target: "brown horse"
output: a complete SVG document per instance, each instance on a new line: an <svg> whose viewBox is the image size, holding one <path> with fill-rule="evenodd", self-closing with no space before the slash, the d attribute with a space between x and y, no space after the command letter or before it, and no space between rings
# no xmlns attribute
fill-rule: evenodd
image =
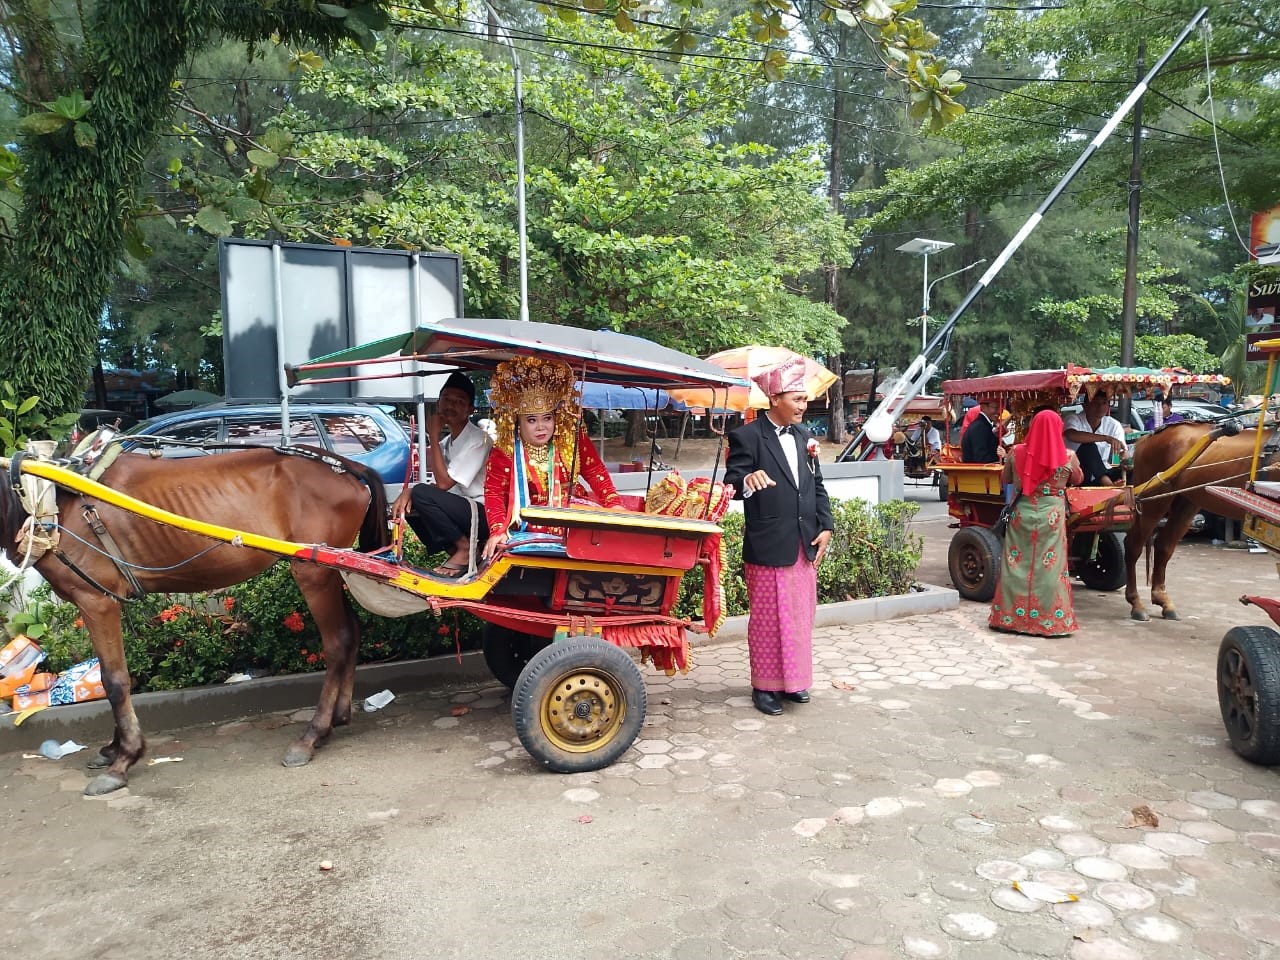
<svg viewBox="0 0 1280 960"><path fill-rule="evenodd" d="M386 496L377 474L362 465L307 448L298 456L265 448L184 459L157 459L145 454L125 453L103 474L102 483L149 504L180 515L257 534L307 544L352 545L359 533L361 549L373 549L386 543ZM59 488L57 499L62 529L59 547L71 564L48 552L34 565L59 597L78 606L100 664L103 684L114 713L114 738L89 765L108 768L89 782L84 793L96 796L126 786L129 768L143 756L145 741L131 702L131 686L122 640L120 597L128 596L132 586L92 531L83 511L90 498ZM136 582L147 592L188 592L222 588L240 583L268 569L280 557L263 551L210 540L96 501L97 513ZM283 757L285 766L305 765L333 727L349 723L359 640L358 625L337 570L294 559L290 568L322 635L326 672L317 710L305 732ZM7 470L0 469L0 545L16 563L15 536L25 517Z"/></svg>
<svg viewBox="0 0 1280 960"><path fill-rule="evenodd" d="M1189 528L1197 510L1208 510L1233 520L1243 519L1242 514L1206 491L1209 484L1242 487L1247 482L1257 430L1246 429L1233 436L1219 437L1182 474L1152 488L1138 499L1138 515L1125 540L1125 559L1127 575L1126 599L1131 605L1131 619L1142 621L1149 620L1137 588L1137 562L1162 518L1168 518L1154 541L1154 562L1150 578L1152 603L1161 607L1164 619L1180 619L1166 588L1166 567L1176 547ZM1214 428L1215 424L1184 422L1171 424L1138 442L1134 450L1134 466L1130 481L1135 487L1174 465L1201 438ZM1259 477L1275 477L1279 467L1266 458ZM1264 444L1273 431L1264 431Z"/></svg>

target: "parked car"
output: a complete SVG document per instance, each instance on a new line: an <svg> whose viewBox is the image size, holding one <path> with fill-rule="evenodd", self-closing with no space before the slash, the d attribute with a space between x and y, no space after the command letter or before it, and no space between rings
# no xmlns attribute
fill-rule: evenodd
<svg viewBox="0 0 1280 960"><path fill-rule="evenodd" d="M290 405L290 440L294 443L321 447L373 468L383 480L389 500L397 496L406 478L411 454L410 438L389 407L350 403L299 402ZM280 405L243 405L217 403L151 418L128 430L129 435L154 436L189 442L235 443L257 446L274 446L283 441ZM165 456L199 456L217 452L179 444L159 446Z"/></svg>

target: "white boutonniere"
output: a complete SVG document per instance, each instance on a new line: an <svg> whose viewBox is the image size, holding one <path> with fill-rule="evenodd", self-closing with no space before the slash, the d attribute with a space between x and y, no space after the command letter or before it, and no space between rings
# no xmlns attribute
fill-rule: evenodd
<svg viewBox="0 0 1280 960"><path fill-rule="evenodd" d="M814 438L810 437L807 441L806 446L806 451L809 458L809 464L811 472L815 471L820 449L819 442Z"/></svg>

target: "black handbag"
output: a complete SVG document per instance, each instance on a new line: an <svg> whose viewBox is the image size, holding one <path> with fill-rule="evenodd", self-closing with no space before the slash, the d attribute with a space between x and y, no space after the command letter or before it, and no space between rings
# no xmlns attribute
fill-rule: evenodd
<svg viewBox="0 0 1280 960"><path fill-rule="evenodd" d="M1013 509L1021 495L1019 490L1010 502L1004 505L995 523L991 528L993 533L998 537L1003 538L1006 532L1008 524L1012 514Z"/></svg>

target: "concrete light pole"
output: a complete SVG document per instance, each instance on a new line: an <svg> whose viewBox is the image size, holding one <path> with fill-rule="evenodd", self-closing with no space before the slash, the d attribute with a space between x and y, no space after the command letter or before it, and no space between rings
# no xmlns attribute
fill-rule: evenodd
<svg viewBox="0 0 1280 960"><path fill-rule="evenodd" d="M508 27L494 7L486 1L489 13L509 50L513 65L516 126L517 196L519 259L519 284L520 294L519 317L521 321L529 321L528 294L527 226L525 194L524 140L522 81L522 71L521 64Z"/></svg>
<svg viewBox="0 0 1280 960"><path fill-rule="evenodd" d="M922 291L921 344L921 353L925 352L927 345L927 338L926 334L930 286L928 276L928 259L931 254L935 254L954 246L951 242L919 238L915 238L897 247L896 251L916 255L922 255L924 267Z"/></svg>

